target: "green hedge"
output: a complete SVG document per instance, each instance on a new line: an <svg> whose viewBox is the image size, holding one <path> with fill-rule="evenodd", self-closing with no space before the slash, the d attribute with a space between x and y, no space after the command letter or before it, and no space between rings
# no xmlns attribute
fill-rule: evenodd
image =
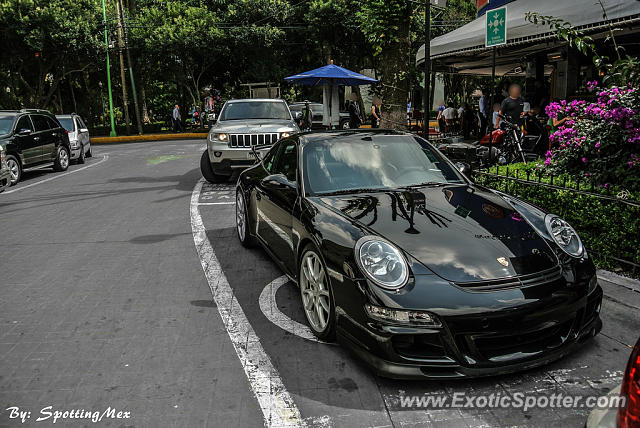
<svg viewBox="0 0 640 428"><path fill-rule="evenodd" d="M640 277L640 271L632 265L614 260L616 258L640 265L640 207L629 205L616 200L608 200L568 190L563 190L518 182L504 178L477 174L476 183L517 196L565 219L578 231L589 253L598 268L621 271ZM530 180L538 181L538 174L534 165L517 165L509 165L509 176L526 179L526 170L530 171ZM575 188L577 184L564 177L554 177L554 185L565 185ZM552 178L548 176L540 176L540 182L550 184ZM506 176L508 168L500 167L497 171L499 175ZM591 191L590 185L577 183L581 190ZM640 200L639 195L631 194L628 198L636 201ZM610 196L616 195L615 190L606 193ZM490 173L495 174L497 169L491 168Z"/></svg>

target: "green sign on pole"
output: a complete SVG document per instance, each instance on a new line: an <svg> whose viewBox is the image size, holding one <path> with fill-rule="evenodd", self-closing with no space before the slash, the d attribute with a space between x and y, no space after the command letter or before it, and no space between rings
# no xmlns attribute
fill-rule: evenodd
<svg viewBox="0 0 640 428"><path fill-rule="evenodd" d="M507 14L506 7L507 6L490 10L485 15L486 27L485 47L491 47L506 44L507 36Z"/></svg>

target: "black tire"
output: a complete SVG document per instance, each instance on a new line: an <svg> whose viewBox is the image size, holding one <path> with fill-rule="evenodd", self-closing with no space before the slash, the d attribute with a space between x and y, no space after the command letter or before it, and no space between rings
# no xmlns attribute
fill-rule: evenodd
<svg viewBox="0 0 640 428"><path fill-rule="evenodd" d="M88 151L86 153L86 157L90 157L88 158L92 157L92 147L90 146Z"/></svg>
<svg viewBox="0 0 640 428"><path fill-rule="evenodd" d="M298 282L300 290L301 301L307 322L313 334L321 340L327 342L331 342L335 341L336 333L336 319L334 298L328 272L320 253L314 245L308 244L303 251L298 264ZM314 325L314 321L309 316L304 296L307 294L307 299L311 298L305 289L310 290L306 287L305 280L306 275L303 271L303 265L307 262L306 260L308 255L315 255L323 271L323 278L326 285L327 299L329 310L326 325L323 329L319 329ZM320 298L320 294L315 294L317 300Z"/></svg>
<svg viewBox="0 0 640 428"><path fill-rule="evenodd" d="M211 165L210 158L209 160L208 150L205 150L201 158L200 165L201 171L203 176L208 182L213 183L222 183L228 181L230 177L226 175L215 174Z"/></svg>
<svg viewBox="0 0 640 428"><path fill-rule="evenodd" d="M53 169L58 172L65 171L67 170L69 165L70 159L70 154L68 149L64 146L58 146L56 153L56 158L54 162Z"/></svg>
<svg viewBox="0 0 640 428"><path fill-rule="evenodd" d="M236 189L236 230L238 238L243 246L247 248L252 248L255 244L255 239L250 233L251 228L245 196L241 188ZM243 225L241 228L241 219L243 221Z"/></svg>
<svg viewBox="0 0 640 428"><path fill-rule="evenodd" d="M11 171L11 181L10 185L12 186L16 184L21 180L22 172L22 167L17 157L11 155L7 155L6 161Z"/></svg>
<svg viewBox="0 0 640 428"><path fill-rule="evenodd" d="M350 129L349 121L348 120L343 120L340 124L339 123L340 129Z"/></svg>
<svg viewBox="0 0 640 428"><path fill-rule="evenodd" d="M84 146L81 146L81 149L79 157L77 160L77 163L80 164L84 164L85 162L85 151Z"/></svg>

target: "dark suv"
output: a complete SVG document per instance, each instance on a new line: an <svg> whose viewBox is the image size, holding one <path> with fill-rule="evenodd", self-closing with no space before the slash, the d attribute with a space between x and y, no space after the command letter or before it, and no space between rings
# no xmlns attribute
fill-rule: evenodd
<svg viewBox="0 0 640 428"><path fill-rule="evenodd" d="M11 173L11 184L13 185L20 181L23 172L29 170L52 166L55 171L63 171L68 168L70 157L70 145L67 132L50 112L43 110L0 110L0 142L7 165Z"/></svg>

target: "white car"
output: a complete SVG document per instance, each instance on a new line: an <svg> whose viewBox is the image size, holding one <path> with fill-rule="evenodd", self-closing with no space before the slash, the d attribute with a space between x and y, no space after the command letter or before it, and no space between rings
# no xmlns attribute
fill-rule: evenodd
<svg viewBox="0 0 640 428"><path fill-rule="evenodd" d="M71 160L77 160L77 162L81 164L85 162L85 157L92 157L92 152L89 133L88 129L81 117L74 113L66 115L56 115L56 117L63 127L67 130L71 149Z"/></svg>
<svg viewBox="0 0 640 428"><path fill-rule="evenodd" d="M252 146L274 144L281 138L287 137L300 131L296 121L298 117L294 117L285 101L280 99L238 99L227 101L223 106L215 125L211 127L207 139L207 149L203 154L201 160L201 170L203 175L208 181L216 183L228 180L232 176L234 170L246 168L255 164L256 160L252 152Z"/></svg>

